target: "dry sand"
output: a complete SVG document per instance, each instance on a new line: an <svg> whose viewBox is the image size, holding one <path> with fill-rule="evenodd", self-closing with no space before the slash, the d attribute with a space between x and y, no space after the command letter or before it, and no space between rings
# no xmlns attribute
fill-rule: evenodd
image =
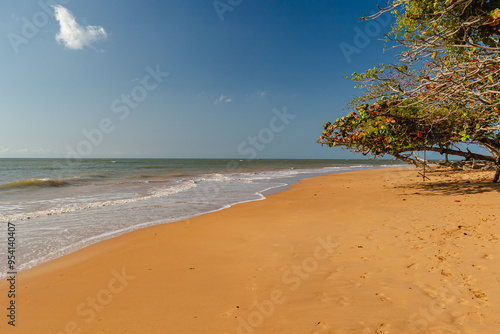
<svg viewBox="0 0 500 334"><path fill-rule="evenodd" d="M323 176L300 181L289 190L269 196L268 200L237 205L229 209L184 221L145 229L105 241L18 275L16 327L7 326L7 316L1 316L0 333L190 333L287 333L395 333L500 333L500 267L500 226L496 216L500 211L500 185L491 184L492 173L466 173L436 172L430 174L431 180L423 183L413 168L362 171ZM0 303L3 314L7 314L6 280L0 282Z"/></svg>

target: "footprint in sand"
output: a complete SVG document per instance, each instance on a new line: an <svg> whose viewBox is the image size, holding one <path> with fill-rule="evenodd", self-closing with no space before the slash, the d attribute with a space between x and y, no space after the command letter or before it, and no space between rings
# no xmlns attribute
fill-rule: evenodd
<svg viewBox="0 0 500 334"><path fill-rule="evenodd" d="M478 301L479 307L477 308L487 307L491 304L486 300L478 299L479 303Z"/></svg>
<svg viewBox="0 0 500 334"><path fill-rule="evenodd" d="M439 270L439 268L432 266L434 267L427 267L426 270L427 272L431 273L435 272Z"/></svg>
<svg viewBox="0 0 500 334"><path fill-rule="evenodd" d="M313 334L332 334L333 332L330 328L330 327L327 323L320 321L314 326L317 327L310 332Z"/></svg>
<svg viewBox="0 0 500 334"><path fill-rule="evenodd" d="M341 296L333 300L333 302L338 305L342 307L346 307L350 305L351 305L350 298L346 296Z"/></svg>
<svg viewBox="0 0 500 334"><path fill-rule="evenodd" d="M366 279L370 277L371 276L371 272L365 272L364 274L360 276L361 278Z"/></svg>
<svg viewBox="0 0 500 334"><path fill-rule="evenodd" d="M473 264L472 266L477 269L480 270L487 270L487 268L483 266L479 265L477 265Z"/></svg>
<svg viewBox="0 0 500 334"><path fill-rule="evenodd" d="M318 293L317 295L316 293L316 298L322 302L330 302L334 301L334 298L328 296L328 293Z"/></svg>
<svg viewBox="0 0 500 334"><path fill-rule="evenodd" d="M466 286L470 286L474 284L476 280L474 279L472 275L465 274L461 274L462 278L464 281L464 285Z"/></svg>
<svg viewBox="0 0 500 334"><path fill-rule="evenodd" d="M437 259L441 262L443 262L447 260L446 257L442 256L436 256Z"/></svg>
<svg viewBox="0 0 500 334"><path fill-rule="evenodd" d="M386 296L384 295L386 294L380 293L375 293L376 297L377 295L381 301L386 302L390 301L390 298Z"/></svg>
<svg viewBox="0 0 500 334"><path fill-rule="evenodd" d="M498 243L499 238L498 237L496 234L491 234L491 235L490 239L487 240L494 243Z"/></svg>
<svg viewBox="0 0 500 334"><path fill-rule="evenodd" d="M468 322L469 314L453 314L453 322L454 324L462 326ZM475 311L474 313L476 313Z"/></svg>
<svg viewBox="0 0 500 334"><path fill-rule="evenodd" d="M372 327L368 325L364 322L359 322L358 324L361 328L355 333L366 334L370 334L379 333L375 331L379 329L380 329L380 325L376 330ZM339 332L338 333L339 334L343 334L348 332L344 330ZM386 324L381 324L381 326L384 325ZM382 332L385 333L389 333L387 332ZM336 333L337 334L337 331Z"/></svg>
<svg viewBox="0 0 500 334"><path fill-rule="evenodd" d="M415 270L418 269L419 265L420 264L413 262L415 263L412 263L406 266L407 269L411 269Z"/></svg>
<svg viewBox="0 0 500 334"><path fill-rule="evenodd" d="M469 291L474 297L479 299L480 298L484 298L488 296L482 291L478 289L469 289Z"/></svg>
<svg viewBox="0 0 500 334"><path fill-rule="evenodd" d="M339 273L340 273L344 272L345 268L341 267L339 267L337 268L328 275L327 279L333 279L337 277Z"/></svg>
<svg viewBox="0 0 500 334"><path fill-rule="evenodd" d="M456 258L455 259L460 257L460 254L459 253L451 252L447 251L446 254L448 256L452 258Z"/></svg>
<svg viewBox="0 0 500 334"><path fill-rule="evenodd" d="M337 272L331 272L327 277L328 281L329 280L336 278L338 274Z"/></svg>
<svg viewBox="0 0 500 334"><path fill-rule="evenodd" d="M376 329L375 334L389 334L388 326L389 328L390 326L390 324L384 323L383 323Z"/></svg>
<svg viewBox="0 0 500 334"><path fill-rule="evenodd" d="M441 275L445 276L449 277L447 276L452 276L452 273L448 270L442 269L441 271Z"/></svg>
<svg viewBox="0 0 500 334"><path fill-rule="evenodd" d="M232 309L222 314L222 317L226 318L230 317L234 317L233 316L234 309L232 307Z"/></svg>
<svg viewBox="0 0 500 334"><path fill-rule="evenodd" d="M437 291L433 288L429 286L421 285L417 285L418 289L419 288L426 294L430 297L432 298L436 298L439 295Z"/></svg>
<svg viewBox="0 0 500 334"><path fill-rule="evenodd" d="M353 280L350 280L350 283L353 284L351 285L355 287L359 287L363 286L363 283L358 282Z"/></svg>

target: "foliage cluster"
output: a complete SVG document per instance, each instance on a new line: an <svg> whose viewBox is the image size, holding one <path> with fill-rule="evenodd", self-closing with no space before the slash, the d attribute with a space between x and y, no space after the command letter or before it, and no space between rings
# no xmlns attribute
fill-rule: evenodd
<svg viewBox="0 0 500 334"><path fill-rule="evenodd" d="M416 157L419 151L428 151L486 161L496 165L498 169L496 180L500 175L500 0L396 0L364 20L374 19L389 11L397 18L385 42L393 49L398 50L396 63L390 64L381 64L360 74L353 72L352 79L363 92L348 104L354 111L332 123L326 123L318 142L331 146L340 146L377 157L386 154L417 164L423 163ZM477 150L477 145L485 148L489 154Z"/></svg>

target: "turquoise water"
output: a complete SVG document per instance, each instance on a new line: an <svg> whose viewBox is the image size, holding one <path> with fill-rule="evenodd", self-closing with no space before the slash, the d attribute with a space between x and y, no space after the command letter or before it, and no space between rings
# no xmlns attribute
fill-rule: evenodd
<svg viewBox="0 0 500 334"><path fill-rule="evenodd" d="M6 245L6 223L10 222L16 225L18 244L17 255L18 269L24 270L87 246L93 243L144 227L171 222L226 208L236 203L264 199L262 193L274 189L281 189L301 178L313 175L396 165L386 161L360 160L234 160L212 159L100 159L73 160L57 159L0 159L0 224L5 227L5 232L0 235L0 243ZM0 277L6 276L6 262L0 262ZM6 257L6 247L0 247L0 257Z"/></svg>

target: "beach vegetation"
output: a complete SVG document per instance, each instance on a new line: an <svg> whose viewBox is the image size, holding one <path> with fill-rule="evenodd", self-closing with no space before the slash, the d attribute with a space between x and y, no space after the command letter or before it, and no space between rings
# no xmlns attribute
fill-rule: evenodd
<svg viewBox="0 0 500 334"><path fill-rule="evenodd" d="M396 158L418 165L437 163L464 167L469 163L496 168L495 182L500 176L500 0L396 0L364 20L372 20L388 12L395 16L395 22L385 40L386 49L397 52L396 61L390 64L380 64L362 73L353 73L351 78L362 92L349 103L350 111L347 115L325 125L318 142L324 145L344 147L363 154L378 157L388 154ZM440 153L445 158L434 161L424 160L418 154L427 151ZM451 161L448 156L464 159L460 161Z"/></svg>

